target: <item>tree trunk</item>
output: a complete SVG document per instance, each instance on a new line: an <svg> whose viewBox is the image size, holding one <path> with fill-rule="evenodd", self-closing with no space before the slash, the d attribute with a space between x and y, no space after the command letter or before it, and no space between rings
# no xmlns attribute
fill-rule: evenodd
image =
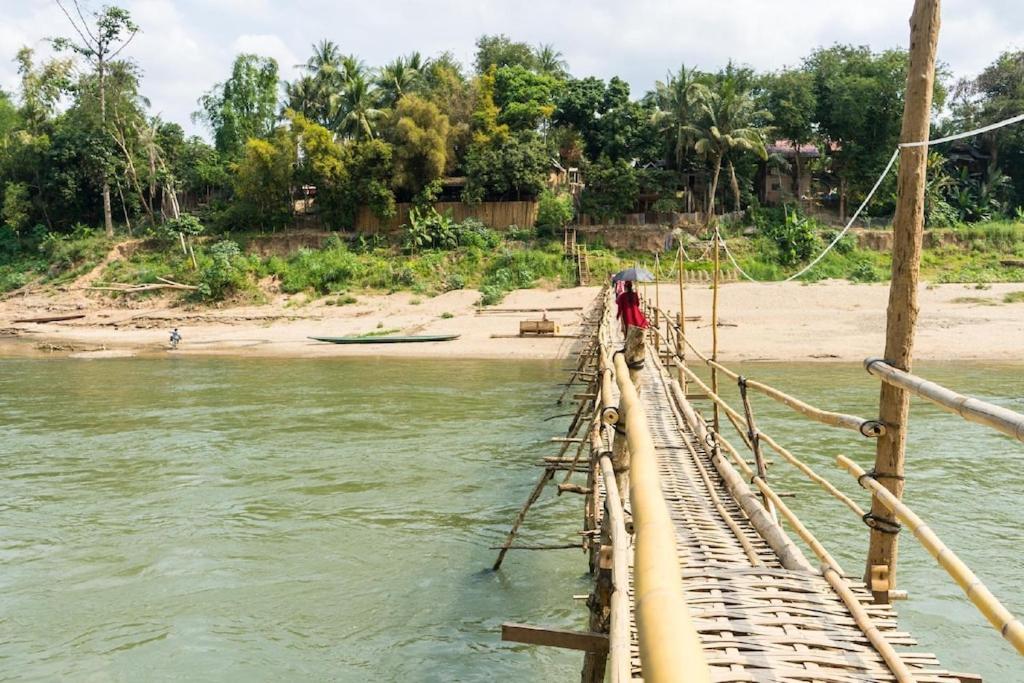
<svg viewBox="0 0 1024 683"><path fill-rule="evenodd" d="M706 220L706 226L710 226L714 217L715 209L715 199L722 162L722 158L719 154L715 158L712 182L709 193L708 208Z"/></svg>
<svg viewBox="0 0 1024 683"><path fill-rule="evenodd" d="M845 178L840 176L839 181L839 214L840 222L845 225L847 218L847 184Z"/></svg>
<svg viewBox="0 0 1024 683"><path fill-rule="evenodd" d="M106 169L103 173L102 195L105 231L107 237L112 239L114 232L113 228L109 178L107 176ZM101 127L106 129L106 117L105 86L106 80L105 63L101 56L98 62L99 80L100 84L99 89L101 117Z"/></svg>
<svg viewBox="0 0 1024 683"><path fill-rule="evenodd" d="M923 237L925 187L927 178L927 146L901 148L898 181L898 199L893 226L892 275L887 311L885 361L906 372L911 370L916 321L919 310L917 290ZM915 0L911 23L910 59L900 142L907 143L928 140L940 15L940 0ZM880 394L879 418L887 429L876 443L875 479L899 499L904 487L905 442L910 398L908 392L902 388L883 383ZM876 603L888 603L896 584L897 536L872 527L865 577ZM893 521L892 513L874 496L870 513L877 519Z"/></svg>
<svg viewBox="0 0 1024 683"><path fill-rule="evenodd" d="M800 204L801 194L801 171L800 150L800 146L798 143L794 143L795 151L795 159L794 163L795 177L795 183L794 194L797 200L798 205Z"/></svg>
<svg viewBox="0 0 1024 683"><path fill-rule="evenodd" d="M117 187L125 221L129 236L132 236L132 227L126 205L121 185L119 181L116 182Z"/></svg>
<svg viewBox="0 0 1024 683"><path fill-rule="evenodd" d="M741 195L739 186L735 171L733 162L730 159L729 164L729 168L731 188L734 196L734 211L738 213L741 209Z"/></svg>

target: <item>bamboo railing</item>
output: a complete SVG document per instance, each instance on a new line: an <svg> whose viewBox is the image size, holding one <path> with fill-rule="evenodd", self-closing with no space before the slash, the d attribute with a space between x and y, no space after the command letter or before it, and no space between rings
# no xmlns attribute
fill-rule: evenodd
<svg viewBox="0 0 1024 683"><path fill-rule="evenodd" d="M1017 650L1020 654L1024 655L1024 625L1010 613L971 570L967 567L909 507L904 504L861 467L845 456L839 455L836 461L841 467L857 478L859 483L872 491L873 495L895 515L900 522L907 526L922 545L963 590L971 601L985 617Z"/></svg>
<svg viewBox="0 0 1024 683"><path fill-rule="evenodd" d="M878 421L847 414L823 410L766 384L747 379L698 350L666 313L662 312L658 319L665 321L665 331L660 337L665 343L657 352L665 357L727 417L748 447L752 446L747 431L752 431L746 417L727 402L685 363L677 349L688 347L705 366L753 389L811 420L834 427L855 431L867 437L886 435L885 426ZM846 456L838 456L837 462L850 473L905 525L964 591L981 613L1020 653L1024 655L1024 624L1010 613L971 570L933 533L924 522L884 486ZM821 573L850 610L852 616L892 670L898 681L913 681L914 677L892 646L877 629L844 578L843 571L827 551L772 489L762 474L755 473L736 450L719 433L713 442L725 449L750 478L751 482L782 516L790 527L823 563ZM895 367L881 359L869 357L864 364L868 372L885 383L900 387L972 422L985 425L1024 443L1024 415L951 390ZM860 516L864 515L862 508L767 434L758 431L759 438L811 480ZM683 398L677 388L677 401ZM694 425L699 433L703 424Z"/></svg>
<svg viewBox="0 0 1024 683"><path fill-rule="evenodd" d="M858 432L867 437L877 437L885 434L885 427L877 420L871 420L852 415L820 409L773 387L748 378L743 378L748 388L753 389L813 420L833 427L847 429ZM683 341L705 365L724 374L734 380L741 380L741 375L701 353L685 336L678 328L674 333L679 335Z"/></svg>
<svg viewBox="0 0 1024 683"><path fill-rule="evenodd" d="M647 424L646 416L622 353L613 356L614 370L620 396L620 425L624 421L630 457L629 493L635 536L634 563L634 612L636 616L641 663L645 680L657 683L664 681L710 682L710 674L700 641L683 594L674 528L662 495L653 442Z"/></svg>
<svg viewBox="0 0 1024 683"><path fill-rule="evenodd" d="M979 399L963 395L920 377L901 370L878 358L869 358L864 361L865 370L885 383L905 389L949 412L955 413L966 420L987 426L1024 443L1024 415L1008 409L988 403Z"/></svg>

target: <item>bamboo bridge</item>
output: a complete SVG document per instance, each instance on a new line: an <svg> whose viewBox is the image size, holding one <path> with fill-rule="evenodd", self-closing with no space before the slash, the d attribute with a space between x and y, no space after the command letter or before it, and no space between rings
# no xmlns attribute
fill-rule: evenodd
<svg viewBox="0 0 1024 683"><path fill-rule="evenodd" d="M679 312L662 310L658 282L642 297L650 328L621 330L613 317L614 297L606 286L584 318L584 337L563 396L574 386L586 388L573 397L578 403L557 455L542 459L543 472L500 549L496 571L510 550L529 510L549 482L564 473L557 492L579 494L583 501L583 540L595 586L587 597L589 628L578 631L508 623L502 629L503 640L582 650L582 682L645 680L651 682L977 683L980 676L946 671L935 654L916 651L914 637L899 628L892 602L907 596L895 587L898 538L910 534L925 548L999 634L1024 656L1024 626L901 499L906 475L904 454L911 394L1024 443L1024 415L962 395L911 374L923 217L925 166L939 17L939 0L915 0L901 147L892 274L884 358L866 358L864 368L881 382L878 418L867 418L824 410L765 384L746 379L718 361L718 298L723 240L713 224L712 347L708 354L695 347L686 332L683 248L678 253ZM851 430L875 442L875 464L869 471L841 454L835 466L871 493L871 506L866 510L756 425L750 393L778 402L820 426ZM863 574L849 574L792 511L768 481L767 448L867 525L870 544ZM726 401L722 377L739 390L738 409Z"/></svg>
<svg viewBox="0 0 1024 683"><path fill-rule="evenodd" d="M747 393L769 397L813 421L876 439L887 432L880 421L822 410L764 384L748 380L694 348L685 335L685 317L658 309L648 296L646 308L653 325L646 335L635 327L626 341L612 317L612 294L605 289L586 316L588 336L571 371L587 390L576 395L578 404L557 456L543 459L544 472L506 542L496 566L500 565L529 509L547 482L564 472L558 491L584 495L584 539L596 585L587 602L591 611L590 631L572 632L506 623L505 639L584 650L584 681L610 680L900 682L938 683L980 681L975 675L945 671L934 654L913 651L914 637L899 630L892 602L903 594L889 587L887 566L870 566L867 579L847 573L793 513L768 482L765 447L773 451L874 529L895 532L904 526L921 540L988 618L1018 650L1024 654L1024 629L915 515L879 484L884 479L840 455L836 462L887 506L890 515L874 517L769 435L758 431ZM1024 440L1024 416L959 395L952 396L877 359L867 359L867 369L885 382L899 383L944 406L956 405L961 415ZM735 409L692 368L693 364L734 381L740 390L742 408ZM716 421L735 427L735 440L718 432ZM586 476L586 485L570 483L576 473ZM809 556L796 545L798 540L810 550ZM695 404L709 404L706 416Z"/></svg>

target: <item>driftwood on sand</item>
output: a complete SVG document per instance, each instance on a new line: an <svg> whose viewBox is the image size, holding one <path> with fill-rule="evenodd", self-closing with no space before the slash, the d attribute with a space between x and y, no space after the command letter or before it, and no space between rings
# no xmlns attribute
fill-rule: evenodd
<svg viewBox="0 0 1024 683"><path fill-rule="evenodd" d="M92 291L108 291L132 293L167 289L193 291L198 289L198 287L175 282L166 278L156 277L161 282L147 284L135 285L124 283L112 283L106 286L91 286L86 289Z"/></svg>

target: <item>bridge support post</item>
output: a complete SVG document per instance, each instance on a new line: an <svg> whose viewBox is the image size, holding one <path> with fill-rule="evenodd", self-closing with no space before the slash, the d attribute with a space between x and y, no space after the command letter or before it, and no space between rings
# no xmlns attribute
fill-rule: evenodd
<svg viewBox="0 0 1024 683"><path fill-rule="evenodd" d="M926 146L901 147L898 182L898 201L893 225L894 237L891 283L887 313L885 361L900 369L910 371L916 322L919 310L917 294L923 233L927 151ZM911 21L910 58L900 143L914 143L928 140L933 91L936 52L940 22L940 0L915 0ZM909 412L909 395L904 389L883 383L881 388L879 418L887 430L877 441L874 477L897 498L901 498L904 486L906 429ZM872 525L865 578L876 603L888 603L896 585L897 535L893 532L898 528L889 510L874 496L869 519L879 522Z"/></svg>

